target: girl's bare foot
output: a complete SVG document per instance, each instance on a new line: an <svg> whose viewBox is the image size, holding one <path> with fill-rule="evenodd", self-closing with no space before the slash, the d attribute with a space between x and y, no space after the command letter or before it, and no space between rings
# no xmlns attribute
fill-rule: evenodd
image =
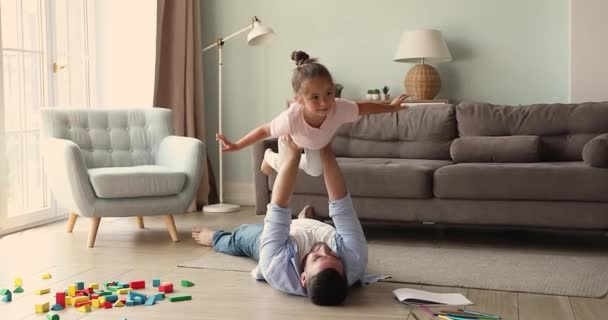
<svg viewBox="0 0 608 320"><path fill-rule="evenodd" d="M306 219L304 218L310 219L314 219L315 217L314 211L311 205L306 205L298 215L298 219Z"/></svg>
<svg viewBox="0 0 608 320"><path fill-rule="evenodd" d="M195 241L200 244L204 246L209 246L209 247L213 246L213 237L214 231L210 229L202 227L196 226L192 228L192 236Z"/></svg>
<svg viewBox="0 0 608 320"><path fill-rule="evenodd" d="M272 167L268 164L267 160L267 156L268 152L272 152L273 151L269 148L267 149L266 149L263 160L261 166L261 170L266 176L270 176L272 173Z"/></svg>

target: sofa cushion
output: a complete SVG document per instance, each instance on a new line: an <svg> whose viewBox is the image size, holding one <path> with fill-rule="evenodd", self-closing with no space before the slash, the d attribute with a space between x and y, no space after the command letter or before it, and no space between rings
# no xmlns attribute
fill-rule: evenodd
<svg viewBox="0 0 608 320"><path fill-rule="evenodd" d="M538 136L502 136L498 137L484 136L472 136L455 139L450 148L452 159L455 163L468 162L536 162L540 160L540 141Z"/></svg>
<svg viewBox="0 0 608 320"><path fill-rule="evenodd" d="M608 167L608 133L597 136L597 137L585 144L582 155L584 162L593 167L606 168Z"/></svg>
<svg viewBox="0 0 608 320"><path fill-rule="evenodd" d="M434 176L434 195L438 198L448 199L517 200L559 200L608 202L608 194L604 191L608 189L608 170L590 167L580 160L579 162L550 162L528 163L466 163L447 166L438 169Z"/></svg>
<svg viewBox="0 0 608 320"><path fill-rule="evenodd" d="M155 196L174 195L180 193L184 186L186 178L185 173L173 170L167 167L152 165L146 165L146 166L97 168L88 170L90 181L98 198L129 198L151 196Z"/></svg>
<svg viewBox="0 0 608 320"><path fill-rule="evenodd" d="M337 158L345 178L348 190L352 196L392 198L433 198L433 172L438 168L452 164L452 161L434 160L406 159L372 158ZM303 194L328 195L323 176L313 177L301 172L296 180L294 193ZM269 187L271 191L276 178L276 173L270 176Z"/></svg>

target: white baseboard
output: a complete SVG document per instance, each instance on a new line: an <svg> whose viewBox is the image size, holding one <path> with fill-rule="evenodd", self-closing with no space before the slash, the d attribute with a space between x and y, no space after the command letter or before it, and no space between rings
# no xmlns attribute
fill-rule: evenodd
<svg viewBox="0 0 608 320"><path fill-rule="evenodd" d="M255 187L253 183L233 182L224 182L224 202L228 203L251 206L255 204Z"/></svg>

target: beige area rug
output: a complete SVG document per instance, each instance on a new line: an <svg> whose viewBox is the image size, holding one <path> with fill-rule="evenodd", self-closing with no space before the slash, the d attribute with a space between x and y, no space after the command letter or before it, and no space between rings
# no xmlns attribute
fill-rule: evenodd
<svg viewBox="0 0 608 320"><path fill-rule="evenodd" d="M449 233L441 240L412 236L395 236L394 230L388 238L368 234L369 252L368 274L378 274L389 275L393 277L384 281L419 284L460 287L557 295L599 298L608 293L608 252L605 245L595 246L598 241L607 241L602 238L578 245L572 245L572 241L556 236L550 236L544 239L521 240L521 234L515 233L516 241L505 241L501 232L483 236L488 239L451 240ZM255 267L255 262L246 258L229 256L213 252L209 252L196 259L182 263L180 267L249 272ZM457 239L467 238L457 234L451 236Z"/></svg>

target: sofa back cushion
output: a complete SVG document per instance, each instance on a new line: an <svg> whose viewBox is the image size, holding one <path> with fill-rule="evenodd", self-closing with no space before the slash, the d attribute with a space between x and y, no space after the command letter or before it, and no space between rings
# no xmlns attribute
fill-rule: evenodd
<svg viewBox="0 0 608 320"><path fill-rule="evenodd" d="M507 106L479 103L463 102L456 106L456 114L459 137L479 136L540 135L541 145L541 153L543 160L552 161L582 161L582 149L587 142L600 134L608 132L608 102L593 102L577 104L542 104L522 106Z"/></svg>
<svg viewBox="0 0 608 320"><path fill-rule="evenodd" d="M450 147L450 151L453 161L458 163L467 162L481 163L486 162L523 163L540 161L540 140L538 136L525 136L504 136L499 137L485 136L475 136L458 138L454 140Z"/></svg>
<svg viewBox="0 0 608 320"><path fill-rule="evenodd" d="M584 162L593 167L604 168L608 168L608 133L597 136L591 140L584 146L582 155Z"/></svg>
<svg viewBox="0 0 608 320"><path fill-rule="evenodd" d="M354 123L343 125L338 131L331 145L337 157L372 158L432 159L439 160L451 160L449 149L450 144L457 134L455 111L454 106L447 104L427 105L413 106L398 112L367 115L361 117Z"/></svg>

